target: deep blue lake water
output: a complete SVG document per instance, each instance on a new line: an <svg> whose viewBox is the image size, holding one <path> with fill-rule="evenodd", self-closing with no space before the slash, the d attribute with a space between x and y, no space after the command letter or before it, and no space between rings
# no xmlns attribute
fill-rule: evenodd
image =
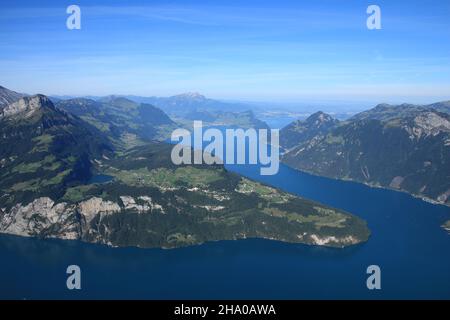
<svg viewBox="0 0 450 320"><path fill-rule="evenodd" d="M257 166L233 166L228 169L289 191L349 211L367 220L372 232L370 240L364 244L344 249L334 249L255 239L209 243L199 246L170 250L126 248L115 248L69 241L29 239L4 235L0 236L0 298L60 298L64 299L79 298L204 299L220 298L249 299L351 298L362 299L395 298L450 298L450 237L440 226L446 219L450 219L450 208L430 204L403 193L380 189L373 189L356 183L337 181L309 175L282 166L276 176L260 176ZM80 265L82 272L82 288L79 292L66 290L66 267L71 264ZM381 291L371 291L366 288L366 267L372 264L381 266Z"/></svg>
<svg viewBox="0 0 450 320"><path fill-rule="evenodd" d="M109 182L113 180L114 179L112 176L100 174L98 175L93 175L89 180L87 183L88 184L100 184Z"/></svg>

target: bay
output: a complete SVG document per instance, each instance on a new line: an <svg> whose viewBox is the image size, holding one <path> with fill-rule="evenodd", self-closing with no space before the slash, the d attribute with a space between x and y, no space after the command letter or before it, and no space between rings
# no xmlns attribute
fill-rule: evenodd
<svg viewBox="0 0 450 320"><path fill-rule="evenodd" d="M336 249L257 239L212 242L198 246L169 250L157 249L115 248L72 241L31 239L5 235L0 235L0 299L72 299L76 298L91 299L277 299L363 299L450 298L450 235L439 226L450 217L450 208L428 203L404 193L381 189L374 189L357 183L340 181L309 175L281 165L279 173L274 176L259 176L259 166L235 165L228 169L287 191L346 210L367 220L372 233L369 242L343 249ZM69 291L66 287L66 267L71 264L80 265L82 272L82 290ZM373 264L380 265L382 290L371 291L366 288L366 267Z"/></svg>

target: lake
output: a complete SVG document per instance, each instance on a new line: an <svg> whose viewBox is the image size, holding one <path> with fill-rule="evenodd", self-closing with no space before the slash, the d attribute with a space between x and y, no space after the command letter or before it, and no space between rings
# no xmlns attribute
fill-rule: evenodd
<svg viewBox="0 0 450 320"><path fill-rule="evenodd" d="M87 182L87 184L100 184L109 182L113 180L114 178L114 177L107 175L100 174L96 175L93 175Z"/></svg>
<svg viewBox="0 0 450 320"><path fill-rule="evenodd" d="M274 176L260 176L258 166L235 166L228 169L299 195L351 212L367 220L373 234L367 243L343 249L335 249L256 239L207 243L203 245L172 250L125 248L110 248L105 246L58 240L43 240L0 235L0 298L37 299L110 298L169 299L331 299L450 298L450 237L440 226L445 220L450 219L450 208L431 204L403 193L381 189L374 189L360 184L327 179L299 172L282 165L278 174ZM66 267L71 264L80 265L82 272L82 288L79 292L66 290ZM366 267L373 264L380 265L382 290L371 291L366 288Z"/></svg>

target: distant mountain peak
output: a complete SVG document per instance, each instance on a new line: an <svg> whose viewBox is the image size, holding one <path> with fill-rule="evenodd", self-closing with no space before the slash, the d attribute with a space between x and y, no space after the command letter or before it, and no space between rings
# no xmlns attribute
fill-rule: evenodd
<svg viewBox="0 0 450 320"><path fill-rule="evenodd" d="M284 149L289 149L302 143L314 137L314 136L326 134L332 128L340 121L332 117L332 116L321 111L311 114L306 120L298 120L293 122L281 130L280 139L280 143Z"/></svg>
<svg viewBox="0 0 450 320"><path fill-rule="evenodd" d="M131 101L131 100L119 95L110 95L103 97L99 100L103 102L116 101L120 100L127 101Z"/></svg>
<svg viewBox="0 0 450 320"><path fill-rule="evenodd" d="M205 96L197 92L189 92L181 94L174 96L180 98L185 98L199 100L205 100L206 98Z"/></svg>
<svg viewBox="0 0 450 320"><path fill-rule="evenodd" d="M123 109L135 109L139 104L125 97L116 95L109 95L111 96L107 96L100 99L99 102L108 104L115 107Z"/></svg>
<svg viewBox="0 0 450 320"><path fill-rule="evenodd" d="M334 125L339 121L330 115L321 111L319 111L309 116L304 122L305 123L312 128L327 128Z"/></svg>
<svg viewBox="0 0 450 320"><path fill-rule="evenodd" d="M309 116L306 120L306 122L319 122L317 123L332 122L336 120L330 115L321 111L319 111Z"/></svg>
<svg viewBox="0 0 450 320"><path fill-rule="evenodd" d="M392 107L393 106L387 103L381 103L377 105L376 104L375 109L380 109Z"/></svg>

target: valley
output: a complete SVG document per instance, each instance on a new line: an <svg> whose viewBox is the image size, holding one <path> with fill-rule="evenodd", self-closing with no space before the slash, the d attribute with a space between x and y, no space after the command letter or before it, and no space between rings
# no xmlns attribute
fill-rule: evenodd
<svg viewBox="0 0 450 320"><path fill-rule="evenodd" d="M56 106L44 95L24 97L2 109L1 123L0 156L2 162L0 187L3 195L0 199L0 232L14 235L75 240L105 244L116 247L123 246L173 248L198 244L210 241L261 238L316 245L343 247L367 241L371 232L363 220L349 213L289 194L280 190L248 180L230 172L220 165L174 165L170 159L171 145L154 141L155 136L146 133L156 133L161 126L174 125L162 111L152 106L140 105L122 98L110 97L99 102L74 100L58 102ZM134 134L140 141L135 145L124 145L123 134ZM89 183L92 176L106 175L113 178L103 183ZM144 120L149 111L151 115L149 120Z"/></svg>
<svg viewBox="0 0 450 320"><path fill-rule="evenodd" d="M158 107L117 96L110 96L93 100L81 98L53 101L42 95L30 96L7 92L3 95L20 99L3 107L0 114L2 140L1 165L0 232L44 238L74 239L117 247L124 246L177 248L211 241L262 238L324 246L343 247L368 241L370 233L365 221L347 212L326 206L231 173L221 165L190 164L174 165L170 157L172 146L162 142L168 132L178 125ZM444 204L448 202L448 160L449 119L446 102L431 107L382 105L344 121L337 120L322 112L317 112L304 121L296 121L281 130L280 142L284 152L282 161L291 167L322 176L361 182L368 185L405 191ZM196 94L193 98L213 103Z"/></svg>
<svg viewBox="0 0 450 320"><path fill-rule="evenodd" d="M146 310L152 318L207 317L268 313L263 302L261 311L252 301L272 301L277 319L305 313L298 300L450 300L450 9L448 1L384 1L369 4L362 1L179 1L56 1L1 0L0 11L0 213L0 300L152 300Z"/></svg>
<svg viewBox="0 0 450 320"><path fill-rule="evenodd" d="M400 266L409 272L391 279L387 274L386 282L408 281L412 274L416 279L414 290L406 290L401 286L382 291L382 297L419 297L423 296L448 297L448 288L443 284L449 276L440 270L449 264L446 253L448 238L448 207L426 203L401 192L367 188L360 184L311 176L281 164L279 174L272 176L261 176L257 165L189 165L175 166L170 160L171 146L141 135L138 127L129 128L119 107L118 118L100 117L101 112L112 112L108 103L92 120L84 111L76 115L56 107L44 96L31 96L3 114L13 114L0 119L3 146L8 146L8 141L14 141L14 147L1 148L1 163L0 234L0 253L19 270L26 270L28 265L56 259L64 264L76 260L84 265L84 270L95 275L89 285L105 288L100 295L88 291L82 297L136 297L118 282L109 281L116 273L103 271L111 269L120 270L123 282L145 292L146 298L177 297L205 298L204 293L213 283L224 290L207 297L243 297L267 297L263 286L282 286L283 290L273 291L269 297L370 298L368 291L361 291L360 276L368 262L376 261L388 270ZM314 141L342 145L354 135L338 137L333 131L348 124L319 112L311 116L309 120L289 125L289 134L280 135L286 156L298 148L297 142L305 145ZM14 275L2 279L11 296L21 287L20 280ZM36 272L44 281L59 271L59 265L50 262L50 269ZM199 271L191 275L197 285L194 289L184 275L186 265ZM176 294L160 291L174 280L178 288ZM28 292L28 297L42 296L43 284ZM325 286L331 282L340 284L324 292L313 289ZM238 276L226 273L236 265L241 265ZM66 297L69 293L53 288L59 297ZM124 136L131 137L136 144L128 144ZM1 267L3 274L8 274L8 264ZM433 263L438 257L440 262L438 270ZM423 256L430 262L423 267ZM430 280L433 285L433 293L429 291ZM157 132L157 126L150 132Z"/></svg>

